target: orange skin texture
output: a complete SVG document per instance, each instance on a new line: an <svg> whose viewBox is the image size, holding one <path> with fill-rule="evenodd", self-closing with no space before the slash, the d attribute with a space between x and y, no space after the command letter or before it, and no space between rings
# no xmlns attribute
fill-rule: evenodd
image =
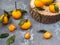
<svg viewBox="0 0 60 45"><path fill-rule="evenodd" d="M14 24L10 24L12 25L9 25L8 30L11 32L15 31L16 27Z"/></svg>
<svg viewBox="0 0 60 45"><path fill-rule="evenodd" d="M54 5L50 5L49 8L50 11L54 13L55 12Z"/></svg>
<svg viewBox="0 0 60 45"><path fill-rule="evenodd" d="M27 22L23 22L25 23L21 25L20 28L24 30L26 30L30 28L31 26L31 22L28 20Z"/></svg>
<svg viewBox="0 0 60 45"><path fill-rule="evenodd" d="M8 24L8 20L9 21L7 16L4 16L3 23L4 24Z"/></svg>
<svg viewBox="0 0 60 45"><path fill-rule="evenodd" d="M30 39L31 35L29 32L25 34L24 37L26 39Z"/></svg>
<svg viewBox="0 0 60 45"><path fill-rule="evenodd" d="M13 10L12 15L12 16L14 19L18 19L21 18L22 14L21 11L17 10Z"/></svg>
<svg viewBox="0 0 60 45"><path fill-rule="evenodd" d="M35 4L36 7L40 7L43 8L44 4L39 0L35 0L34 4Z"/></svg>
<svg viewBox="0 0 60 45"><path fill-rule="evenodd" d="M56 12L54 8L54 4L52 4L49 6L49 10L53 13L55 13ZM55 5L58 7L58 5L56 3Z"/></svg>
<svg viewBox="0 0 60 45"><path fill-rule="evenodd" d="M45 32L43 36L45 39L50 39L52 36L53 35L49 32Z"/></svg>
<svg viewBox="0 0 60 45"><path fill-rule="evenodd" d="M42 3L46 5L48 5L52 3L54 1L52 0L41 0Z"/></svg>

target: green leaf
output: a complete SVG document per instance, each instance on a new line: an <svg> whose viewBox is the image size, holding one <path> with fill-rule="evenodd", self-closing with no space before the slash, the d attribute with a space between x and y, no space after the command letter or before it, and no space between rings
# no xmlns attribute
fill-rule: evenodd
<svg viewBox="0 0 60 45"><path fill-rule="evenodd" d="M9 16L12 16L12 11L8 11Z"/></svg>
<svg viewBox="0 0 60 45"><path fill-rule="evenodd" d="M54 3L56 0L53 0Z"/></svg>
<svg viewBox="0 0 60 45"><path fill-rule="evenodd" d="M38 7L36 7L37 9L41 11L45 10L45 9Z"/></svg>
<svg viewBox="0 0 60 45"><path fill-rule="evenodd" d="M4 18L4 15L1 15L0 19L0 23L2 23Z"/></svg>
<svg viewBox="0 0 60 45"><path fill-rule="evenodd" d="M7 33L2 33L4 34L0 34L0 38L5 38L9 36L9 34Z"/></svg>
<svg viewBox="0 0 60 45"><path fill-rule="evenodd" d="M14 35L10 37L9 37L7 41L7 45L11 45L9 44L14 43L15 39L15 35Z"/></svg>
<svg viewBox="0 0 60 45"><path fill-rule="evenodd" d="M21 11L23 14L28 12L24 10L21 10Z"/></svg>
<svg viewBox="0 0 60 45"><path fill-rule="evenodd" d="M18 25L20 25L24 24L25 20L25 19L22 18L22 20L21 18Z"/></svg>
<svg viewBox="0 0 60 45"><path fill-rule="evenodd" d="M55 4L54 7L54 8L56 12L59 12L59 6L58 8Z"/></svg>
<svg viewBox="0 0 60 45"><path fill-rule="evenodd" d="M38 31L39 33L43 33L47 32L47 31L43 29L44 30L40 30Z"/></svg>
<svg viewBox="0 0 60 45"><path fill-rule="evenodd" d="M8 14L7 15L8 19L11 17L9 13L8 12L4 10L4 15Z"/></svg>

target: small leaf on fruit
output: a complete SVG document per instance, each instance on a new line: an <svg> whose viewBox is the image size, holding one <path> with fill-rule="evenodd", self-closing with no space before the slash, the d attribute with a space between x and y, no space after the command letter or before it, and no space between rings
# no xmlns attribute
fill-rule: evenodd
<svg viewBox="0 0 60 45"><path fill-rule="evenodd" d="M4 11L4 15L8 15L7 16L9 20L10 16L9 11L8 13L5 9Z"/></svg>
<svg viewBox="0 0 60 45"><path fill-rule="evenodd" d="M54 3L56 0L53 0Z"/></svg>
<svg viewBox="0 0 60 45"><path fill-rule="evenodd" d="M20 25L24 24L25 20L26 19L21 18L23 19L20 19L20 21L18 25Z"/></svg>
<svg viewBox="0 0 60 45"><path fill-rule="evenodd" d="M58 8L55 4L54 8L56 12L59 12L59 6Z"/></svg>
<svg viewBox="0 0 60 45"><path fill-rule="evenodd" d="M41 11L45 10L45 9L38 7L36 7L37 9Z"/></svg>
<svg viewBox="0 0 60 45"><path fill-rule="evenodd" d="M19 24L17 25L21 25L28 21L28 19L25 19L21 18Z"/></svg>

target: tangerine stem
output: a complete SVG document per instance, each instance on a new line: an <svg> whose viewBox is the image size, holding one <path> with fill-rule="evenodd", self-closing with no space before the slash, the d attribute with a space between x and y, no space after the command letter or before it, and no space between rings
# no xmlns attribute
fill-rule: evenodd
<svg viewBox="0 0 60 45"><path fill-rule="evenodd" d="M15 1L15 8L17 11L17 5Z"/></svg>

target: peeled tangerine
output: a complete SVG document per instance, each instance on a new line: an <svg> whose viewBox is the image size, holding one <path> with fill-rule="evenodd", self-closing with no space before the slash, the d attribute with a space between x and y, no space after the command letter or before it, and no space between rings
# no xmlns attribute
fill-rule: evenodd
<svg viewBox="0 0 60 45"><path fill-rule="evenodd" d="M24 37L26 39L30 39L31 36L29 32L25 34Z"/></svg>
<svg viewBox="0 0 60 45"><path fill-rule="evenodd" d="M44 36L45 39L48 39L52 37L52 34L49 32L45 32L43 36Z"/></svg>
<svg viewBox="0 0 60 45"><path fill-rule="evenodd" d="M44 4L39 0L35 0L34 4L35 4L36 7L40 7L43 8Z"/></svg>
<svg viewBox="0 0 60 45"><path fill-rule="evenodd" d="M8 30L12 32L15 31L16 27L14 24L10 24L12 25L9 25L8 29L10 29Z"/></svg>
<svg viewBox="0 0 60 45"><path fill-rule="evenodd" d="M14 19L18 19L21 18L22 14L23 13L19 10L13 10L12 12L12 16Z"/></svg>
<svg viewBox="0 0 60 45"><path fill-rule="evenodd" d="M31 23L28 19L27 22L25 22L21 25L20 26L21 29L26 30L30 28L31 27Z"/></svg>

